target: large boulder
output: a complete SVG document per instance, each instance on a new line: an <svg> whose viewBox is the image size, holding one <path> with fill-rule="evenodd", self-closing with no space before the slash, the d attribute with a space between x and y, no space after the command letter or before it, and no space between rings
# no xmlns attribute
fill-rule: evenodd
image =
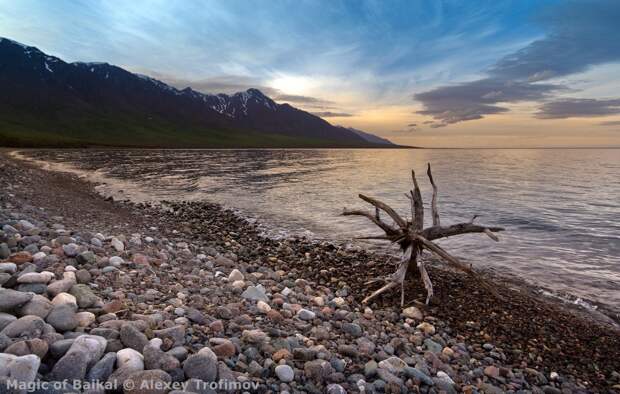
<svg viewBox="0 0 620 394"><path fill-rule="evenodd" d="M124 345L137 351L141 352L148 343L148 339L145 334L139 331L134 325L130 323L126 323L121 327L120 332L120 337L121 341Z"/></svg>
<svg viewBox="0 0 620 394"><path fill-rule="evenodd" d="M75 339L69 350L55 365L49 377L52 380L61 381L66 379L70 381L75 380L83 380L88 370L96 364L102 356L107 345L107 340L103 337L91 335L82 335Z"/></svg>
<svg viewBox="0 0 620 394"><path fill-rule="evenodd" d="M40 295L34 295L34 297L28 302L18 309L18 314L22 316L30 315L34 315L39 317L45 319L53 307L51 301L45 297Z"/></svg>
<svg viewBox="0 0 620 394"><path fill-rule="evenodd" d="M76 284L70 289L70 293L76 298L78 306L81 308L89 308L93 306L98 300L98 298L87 285L83 284Z"/></svg>
<svg viewBox="0 0 620 394"><path fill-rule="evenodd" d="M162 340L158 338L155 338L150 341L148 345L144 347L143 352L145 368L150 370L153 369L160 369L164 371L171 371L180 367L180 362L177 358L170 354L166 353L161 350Z"/></svg>
<svg viewBox="0 0 620 394"><path fill-rule="evenodd" d="M70 304L63 304L54 306L46 318L46 321L59 332L64 332L72 330L76 328L79 323L76 317L76 311L74 305Z"/></svg>
<svg viewBox="0 0 620 394"><path fill-rule="evenodd" d="M87 373L86 380L90 382L104 382L107 380L114 370L114 366L117 359L117 355L113 352L109 352L102 357Z"/></svg>
<svg viewBox="0 0 620 394"><path fill-rule="evenodd" d="M5 392L16 393L26 392L26 390L18 390L10 389L4 385L10 382L13 388L15 384L26 386L34 382L38 370L40 365L40 359L35 355L16 356L12 354L0 353L0 392Z"/></svg>
<svg viewBox="0 0 620 394"><path fill-rule="evenodd" d="M134 372L144 370L144 363L142 354L135 350L130 348L126 348L117 352L117 368L109 377L107 381L108 383L117 387L121 387L126 379Z"/></svg>
<svg viewBox="0 0 620 394"><path fill-rule="evenodd" d="M216 381L218 369L218 362L217 357L210 348L205 347L196 353L188 357L183 364L183 369L187 378L194 378L202 380L206 382L211 382Z"/></svg>
<svg viewBox="0 0 620 394"><path fill-rule="evenodd" d="M34 294L17 291L10 289L0 288L0 312L8 312L13 310L25 304L33 298Z"/></svg>
<svg viewBox="0 0 620 394"><path fill-rule="evenodd" d="M20 318L10 323L0 332L11 338L19 338L28 339L39 338L45 330L45 321L38 316L29 315Z"/></svg>

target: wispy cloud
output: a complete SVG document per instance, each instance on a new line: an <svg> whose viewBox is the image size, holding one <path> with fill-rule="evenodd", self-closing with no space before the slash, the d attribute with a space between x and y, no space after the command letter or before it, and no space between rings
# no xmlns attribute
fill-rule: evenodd
<svg viewBox="0 0 620 394"><path fill-rule="evenodd" d="M549 97L551 93L562 90L561 86L550 84L535 84L527 82L519 82L489 78L476 81L449 86L440 87L427 92L417 94L413 97L424 104L424 109L417 112L421 114L431 116L438 122L430 123L430 127L436 128L463 121L481 119L486 115L504 113L510 109L498 103L514 103L524 101L536 101Z"/></svg>
<svg viewBox="0 0 620 394"><path fill-rule="evenodd" d="M341 112L322 111L324 112L312 112L312 114L313 114L320 117L350 117L354 116L354 114L342 112Z"/></svg>
<svg viewBox="0 0 620 394"><path fill-rule="evenodd" d="M541 106L539 112L536 113L536 117L542 119L560 119L576 117L599 117L620 114L620 99L609 99L605 100L595 99L586 99L572 98L548 102Z"/></svg>
<svg viewBox="0 0 620 394"><path fill-rule="evenodd" d="M282 92L274 94L273 99L280 102L285 102L297 104L302 104L313 107L318 107L323 108L333 106L335 102L314 97L301 95L296 95L281 93Z"/></svg>
<svg viewBox="0 0 620 394"><path fill-rule="evenodd" d="M586 70L589 66L620 60L620 31L617 27L620 19L620 2L613 0L596 0L591 2L567 1L546 10L539 20L548 31L545 37L537 40L516 52L504 57L489 69L486 78L454 85L439 87L426 92L415 94L414 98L422 103L424 109L418 113L433 117L436 121L429 126L435 128L459 122L480 119L487 115L505 113L511 108L505 104L527 101L541 102L566 89L558 84L545 84L540 82ZM544 119L577 116L599 116L617 112L613 100L566 99L543 104L536 117Z"/></svg>

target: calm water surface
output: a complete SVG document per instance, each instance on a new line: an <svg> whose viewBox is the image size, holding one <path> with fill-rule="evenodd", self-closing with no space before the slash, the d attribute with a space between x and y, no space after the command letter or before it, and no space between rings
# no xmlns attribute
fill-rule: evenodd
<svg viewBox="0 0 620 394"><path fill-rule="evenodd" d="M104 188L137 200L210 200L236 208L265 224L272 232L303 233L316 238L348 240L356 236L380 233L364 219L338 216L343 207L367 207L356 195L361 192L389 203L404 215L409 215L409 203L404 193L411 188L410 169L416 169L425 202L430 203L431 188L425 175L426 162L432 162L434 176L439 188L439 206L442 224L469 221L473 215L479 215L478 223L506 227L499 244L480 234L450 238L442 242L443 246L470 263L513 277L522 277L531 283L559 294L569 294L620 313L620 150L608 149L520 149L516 150L203 150L43 151L29 153L34 157L54 162L67 163L107 183Z"/></svg>

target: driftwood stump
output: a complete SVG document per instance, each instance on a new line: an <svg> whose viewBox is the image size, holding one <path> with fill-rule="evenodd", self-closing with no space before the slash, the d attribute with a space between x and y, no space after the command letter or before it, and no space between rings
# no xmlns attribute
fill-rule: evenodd
<svg viewBox="0 0 620 394"><path fill-rule="evenodd" d="M420 258L422 251L426 249L453 267L464 272L479 283L497 297L501 298L494 286L479 275L469 266L458 260L432 241L437 239L470 233L484 233L495 241L500 241L494 233L505 230L503 228L478 225L473 223L477 216L474 216L470 222L456 224L448 226L441 226L437 203L438 195L438 190L433 178L429 162L427 170L427 174L433 190L431 205L432 220L433 225L424 229L424 208L421 194L414 171L412 170L413 189L406 195L411 203L411 220L405 220L393 209L388 205L376 199L360 194L359 197L375 207L374 213L362 210L344 210L343 215L351 215L364 216L384 231L385 234L362 237L357 239L375 239L388 241L398 244L402 252L402 256L398 267L394 273L383 280L386 284L365 298L362 302L367 303L381 294L391 289L401 287L401 306L404 306L404 283L407 276L417 267L427 293L426 304L428 304L433 296L433 285L426 269L424 261ZM381 211L388 215L394 223L388 223L381 218ZM369 284L378 281L373 279Z"/></svg>

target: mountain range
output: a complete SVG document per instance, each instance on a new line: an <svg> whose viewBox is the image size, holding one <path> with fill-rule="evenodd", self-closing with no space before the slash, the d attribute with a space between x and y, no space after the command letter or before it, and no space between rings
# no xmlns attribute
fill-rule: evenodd
<svg viewBox="0 0 620 394"><path fill-rule="evenodd" d="M173 148L328 147L362 148L367 147L398 147L387 140L359 130L333 125L321 118L285 103L280 105L257 89L231 94L207 94L188 88L180 90L153 78L131 72L107 63L66 62L32 47L4 38L0 38L0 146L76 147L97 146Z"/></svg>

